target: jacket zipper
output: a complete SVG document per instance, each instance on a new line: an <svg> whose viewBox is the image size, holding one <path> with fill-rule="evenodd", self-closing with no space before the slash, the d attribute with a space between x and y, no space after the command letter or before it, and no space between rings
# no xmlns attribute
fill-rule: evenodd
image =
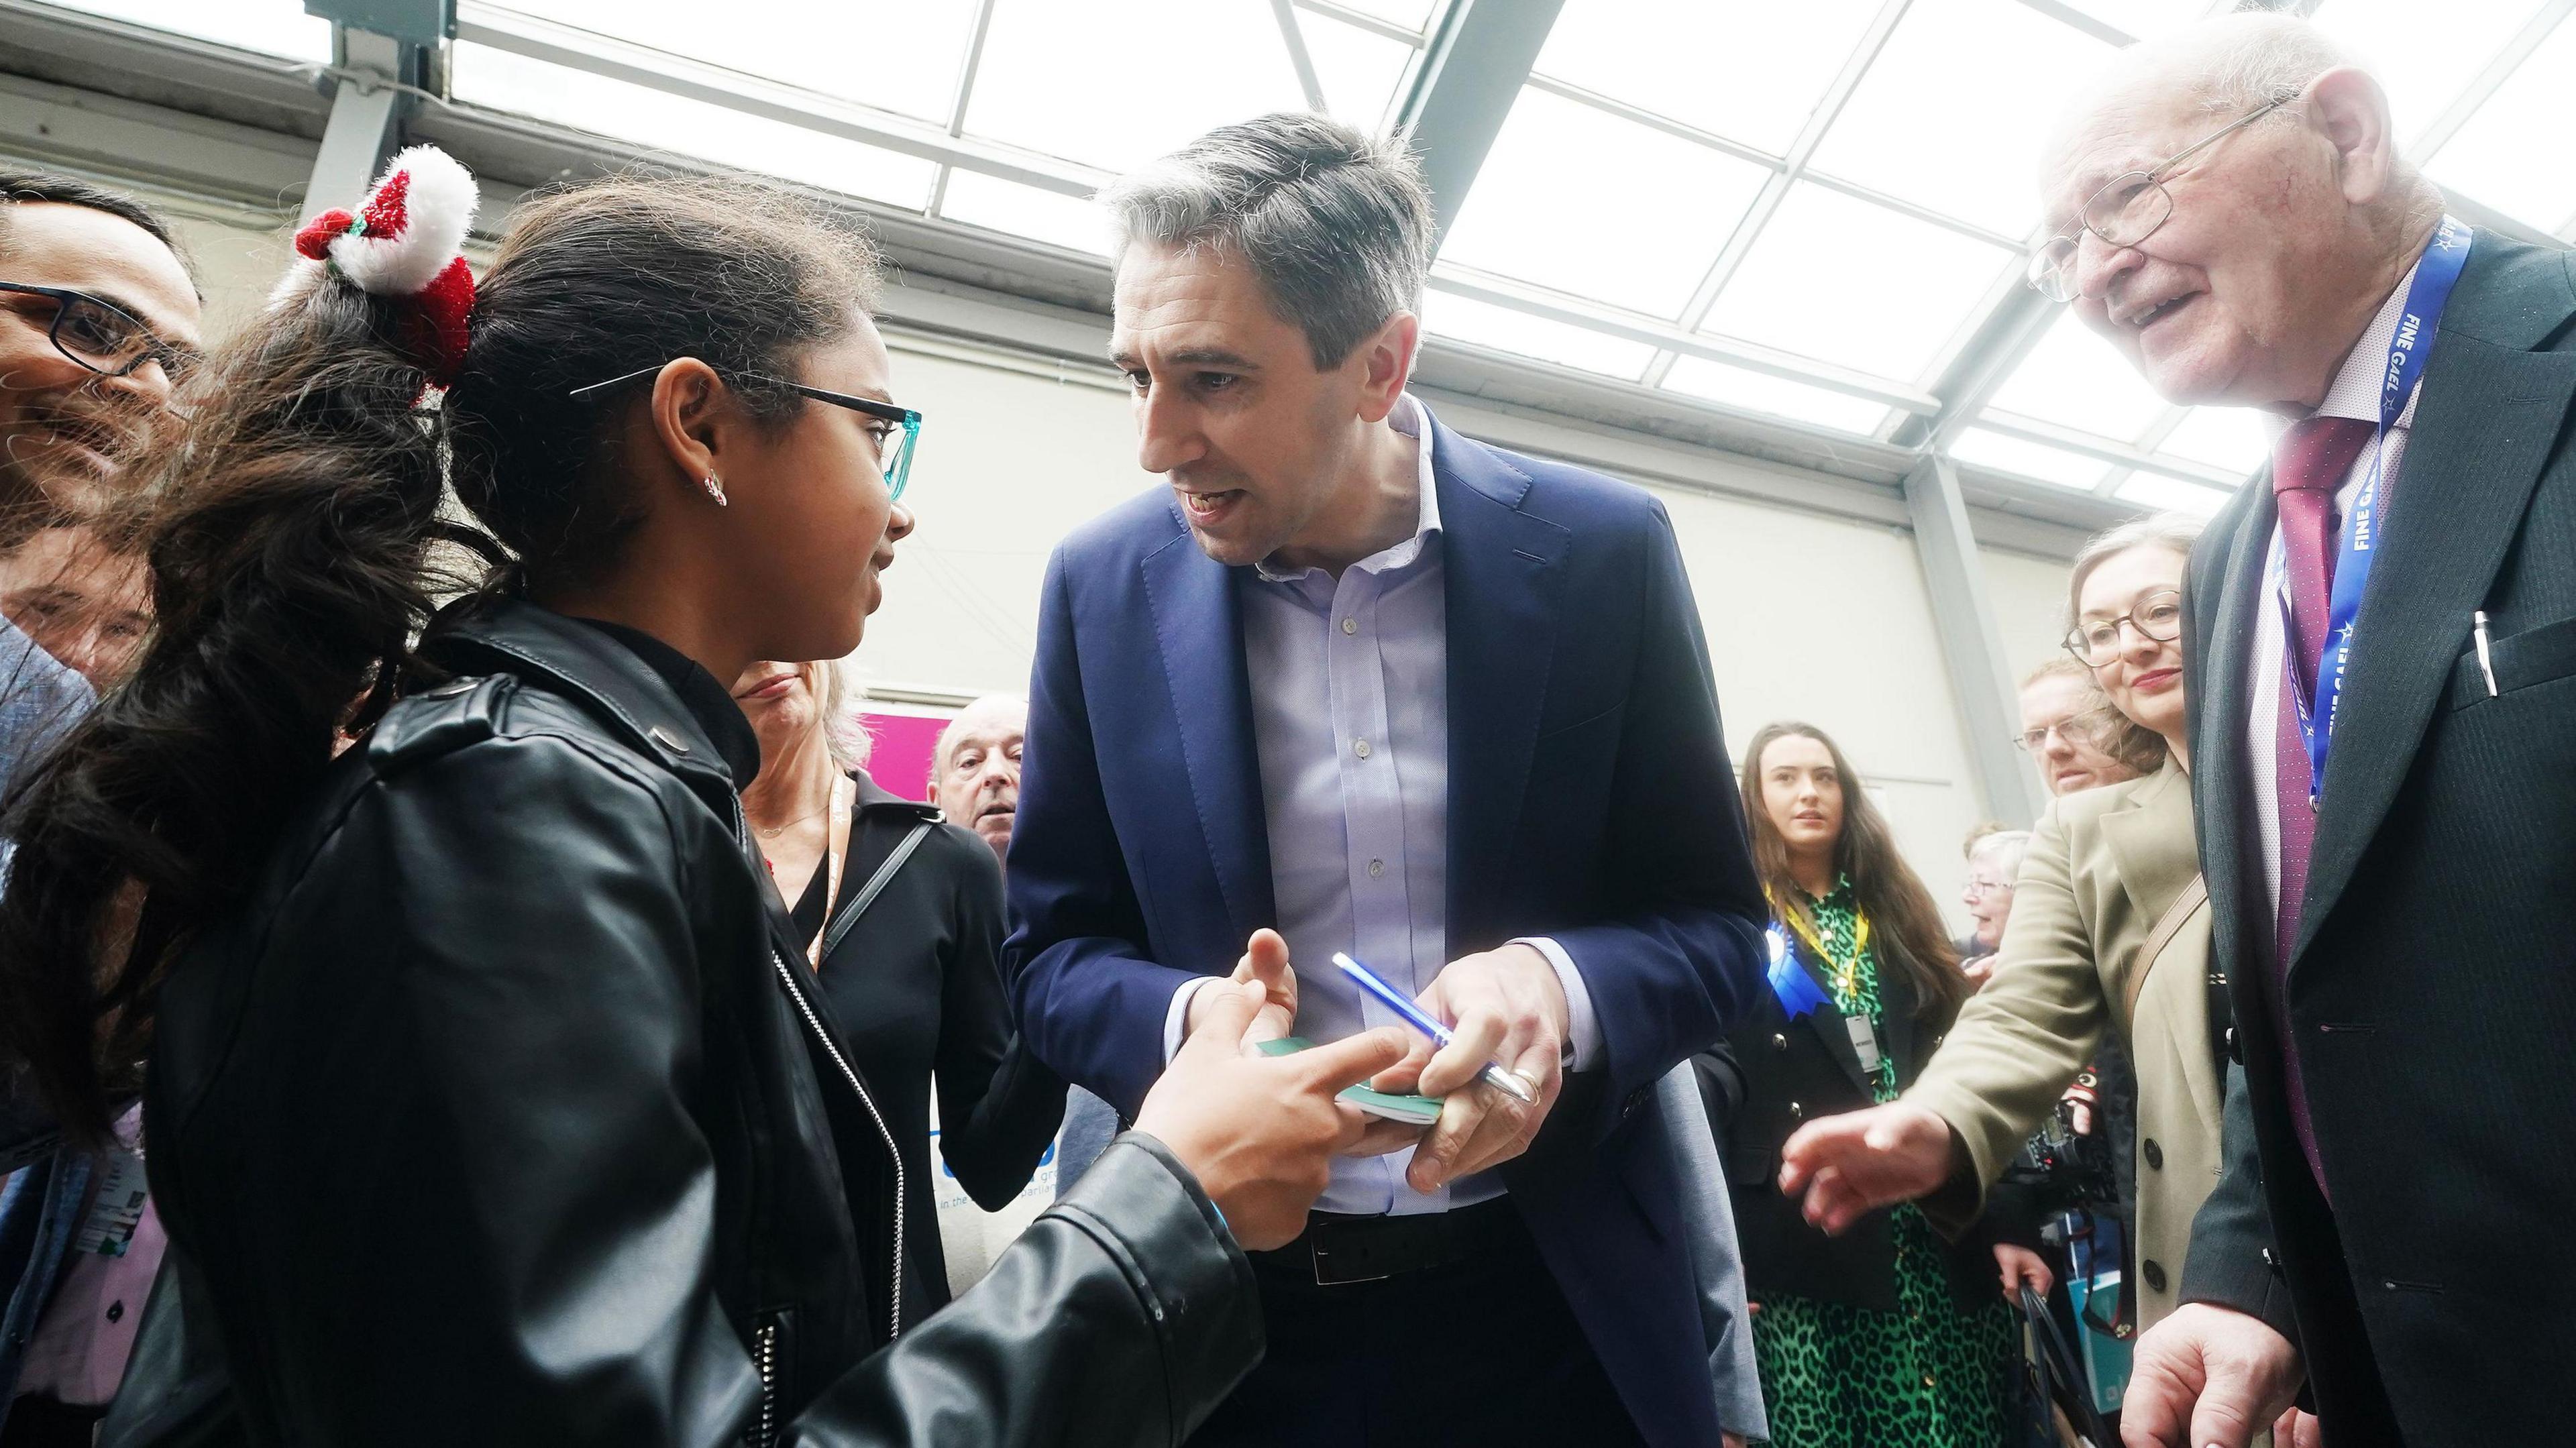
<svg viewBox="0 0 2576 1448"><path fill-rule="evenodd" d="M785 954L772 947L771 956L776 975L816 1040L822 1045L862 1103L883 1140L895 1174L893 1251L891 1269L891 1289L888 1306L889 1343L900 1335L904 1272L907 1189L906 1171L900 1151L878 1107L815 1012ZM747 834L747 822L737 796L733 802L734 837L739 845Z"/></svg>
<svg viewBox="0 0 2576 1448"><path fill-rule="evenodd" d="M774 1320L759 1327L755 1335L755 1357L760 1383L760 1405L756 1443L759 1448L772 1448L776 1441L777 1409L776 1393L778 1324Z"/></svg>
<svg viewBox="0 0 2576 1448"><path fill-rule="evenodd" d="M819 1020L785 956L773 949L772 960L776 973L814 1036L821 1043L861 1101L882 1137L895 1170L895 1204L891 1295L889 1301L889 1342L899 1335L905 1249L907 1183L903 1161L885 1121L857 1075Z"/></svg>

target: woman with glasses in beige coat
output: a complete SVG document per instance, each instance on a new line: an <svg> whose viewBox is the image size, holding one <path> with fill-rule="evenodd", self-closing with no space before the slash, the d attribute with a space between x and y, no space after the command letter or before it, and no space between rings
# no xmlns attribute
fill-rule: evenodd
<svg viewBox="0 0 2576 1448"><path fill-rule="evenodd" d="M2085 664L2131 738L2104 740L2114 754L2131 755L2145 734L2160 737L2168 758L2152 774L2058 797L2035 829L1990 983L1964 1007L1943 1048L1896 1102L1806 1125L1783 1149L1782 1189L1806 1194L1805 1215L1831 1232L1888 1202L1920 1198L1934 1223L1950 1229L1974 1220L1986 1192L2110 1031L2128 1047L2137 1075L2136 1308L2142 1329L2174 1310L2193 1217L2217 1180L2223 1079L2208 1006L2208 905L2199 879L2188 768L2179 589L2197 521L2163 516L2108 531L2084 548L2071 570L2069 650Z"/></svg>

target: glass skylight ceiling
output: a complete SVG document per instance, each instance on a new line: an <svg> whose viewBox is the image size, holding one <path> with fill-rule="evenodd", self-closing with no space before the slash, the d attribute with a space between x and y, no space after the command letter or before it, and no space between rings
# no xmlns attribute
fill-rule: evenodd
<svg viewBox="0 0 2576 1448"><path fill-rule="evenodd" d="M1887 439L1912 419L1996 307L2011 298L2039 212L2032 181L2047 130L2076 88L2129 37L2152 37L2232 4L2215 0L1568 0L1445 240L1424 312L1435 340L1514 355L1664 394L1682 409L1711 405L1839 434ZM1450 0L925 0L859 5L762 0L462 0L451 82L458 101L528 114L639 145L750 168L1072 251L1103 254L1108 238L1088 191L1213 126L1272 110L1316 106L1373 131L1388 128ZM2576 128L2576 23L2563 0L2319 0L2313 18L2365 56L2387 90L2408 152L2457 197L2528 230L2576 240L2576 173L2558 153ZM2265 456L2271 429L2259 415L2165 406L2109 344L2062 315L2035 330L2001 384L1941 435L1974 468L2152 506L2212 507ZM303 61L328 59L328 29L292 0L56 0L72 7Z"/></svg>

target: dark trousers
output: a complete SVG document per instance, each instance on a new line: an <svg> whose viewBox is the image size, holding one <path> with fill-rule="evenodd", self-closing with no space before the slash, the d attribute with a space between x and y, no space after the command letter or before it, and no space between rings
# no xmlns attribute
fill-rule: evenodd
<svg viewBox="0 0 2576 1448"><path fill-rule="evenodd" d="M1643 1442L1513 1207L1499 1200L1486 1209L1507 1215L1511 1227L1499 1243L1463 1261L1365 1282L1318 1286L1309 1255L1297 1249L1251 1254L1263 1301L1268 1350L1260 1364L1191 1441L1193 1448L1501 1448L1525 1444L1611 1448Z"/></svg>
<svg viewBox="0 0 2576 1448"><path fill-rule="evenodd" d="M12 1403L4 1428L0 1428L0 1448L89 1448L95 1439L96 1426L104 1416L105 1408L66 1405L51 1397L21 1396Z"/></svg>

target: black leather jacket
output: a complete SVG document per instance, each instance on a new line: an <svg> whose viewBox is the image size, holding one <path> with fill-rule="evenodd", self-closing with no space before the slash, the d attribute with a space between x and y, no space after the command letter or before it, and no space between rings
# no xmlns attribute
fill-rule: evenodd
<svg viewBox="0 0 2576 1448"><path fill-rule="evenodd" d="M1262 1332L1250 1270L1192 1177L1154 1141L1130 1133L961 1300L889 1345L906 1225L897 1157L766 880L746 850L734 783L711 732L644 658L600 629L507 599L442 618L424 651L459 677L401 703L298 813L251 898L197 940L165 985L145 1107L151 1184L168 1229L178 1291L158 1293L108 1443L765 1445L1178 1443L1259 1358ZM209 1412L208 1369L230 1382Z"/></svg>

